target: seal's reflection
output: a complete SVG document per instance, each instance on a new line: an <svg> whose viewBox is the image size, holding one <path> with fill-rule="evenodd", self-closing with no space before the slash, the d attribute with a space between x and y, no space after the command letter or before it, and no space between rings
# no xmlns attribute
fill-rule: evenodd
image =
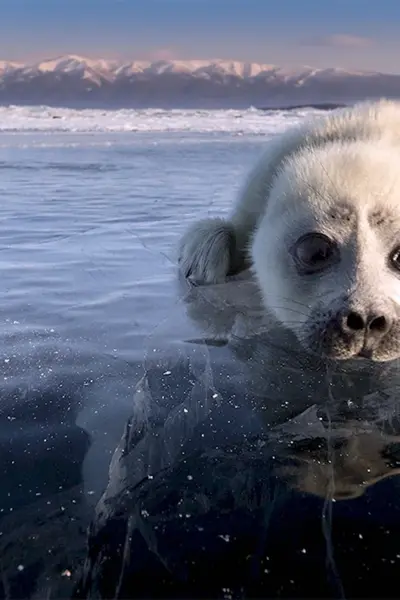
<svg viewBox="0 0 400 600"><path fill-rule="evenodd" d="M333 432L331 437L312 438L294 442L288 454L288 463L278 469L279 475L288 481L291 486L299 491L334 500L345 500L354 499L362 495L367 488L386 478L400 474L400 429L398 435L386 433L372 426L369 430L358 422L344 422L341 432L336 436Z"/></svg>

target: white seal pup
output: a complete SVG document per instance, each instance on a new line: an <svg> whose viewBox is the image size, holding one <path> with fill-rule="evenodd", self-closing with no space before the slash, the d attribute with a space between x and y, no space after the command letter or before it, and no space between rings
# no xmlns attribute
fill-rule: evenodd
<svg viewBox="0 0 400 600"><path fill-rule="evenodd" d="M293 332L305 350L333 360L361 357L379 361L387 361L400 357L400 102L382 100L357 104L302 123L269 142L266 151L248 178L229 218L204 219L194 224L182 238L179 249L179 264L184 275L200 283L219 283L249 267L253 270L267 311L285 327Z"/></svg>

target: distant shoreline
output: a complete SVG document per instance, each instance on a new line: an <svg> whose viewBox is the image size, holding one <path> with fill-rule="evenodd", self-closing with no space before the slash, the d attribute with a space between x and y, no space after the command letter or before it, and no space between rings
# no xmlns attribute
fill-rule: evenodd
<svg viewBox="0 0 400 600"><path fill-rule="evenodd" d="M59 110L96 110L116 112L122 110L163 110L167 111L174 110L194 110L227 111L231 110L246 111L252 108L264 112L268 112L289 111L303 109L313 109L330 111L339 108L349 106L353 103L336 103L330 102L294 104L271 106L262 106L250 105L241 107L225 106L216 107L198 106L167 106L163 107L155 105L141 106L134 106L124 105L118 106L101 103L88 104L87 102L83 103L70 102L72 103L53 103L49 104L33 103L26 103L28 104L3 102L0 101L0 108L12 108L16 107L29 108L36 108L40 107L56 111ZM52 118L59 118L57 115Z"/></svg>
<svg viewBox="0 0 400 600"><path fill-rule="evenodd" d="M333 110L339 108L343 108L349 105L346 104L337 103L306 103L308 104L289 105L285 106L273 107L261 107L257 110L268 111L273 111L292 110L310 108L322 110Z"/></svg>

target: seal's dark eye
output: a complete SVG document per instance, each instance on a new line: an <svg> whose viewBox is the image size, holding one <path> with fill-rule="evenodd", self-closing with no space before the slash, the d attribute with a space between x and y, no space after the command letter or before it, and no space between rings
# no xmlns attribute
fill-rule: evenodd
<svg viewBox="0 0 400 600"><path fill-rule="evenodd" d="M395 269L400 270L400 248L396 248L392 253L390 257L390 260L392 264Z"/></svg>
<svg viewBox="0 0 400 600"><path fill-rule="evenodd" d="M292 252L296 265L299 271L305 274L311 274L323 270L338 260L339 253L336 243L331 240L327 237L318 233L310 233L300 238L293 247Z"/></svg>

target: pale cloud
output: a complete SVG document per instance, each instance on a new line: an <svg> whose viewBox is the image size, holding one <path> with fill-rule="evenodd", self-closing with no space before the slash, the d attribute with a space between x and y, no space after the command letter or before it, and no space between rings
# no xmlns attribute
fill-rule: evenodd
<svg viewBox="0 0 400 600"><path fill-rule="evenodd" d="M156 61L161 60L172 60L176 58L176 52L174 49L170 48L160 48L152 51L148 53L148 59Z"/></svg>
<svg viewBox="0 0 400 600"><path fill-rule="evenodd" d="M317 36L304 39L299 43L305 46L320 46L342 48L364 48L372 45L374 41L370 38L352 35L342 34L335 34L328 36Z"/></svg>

